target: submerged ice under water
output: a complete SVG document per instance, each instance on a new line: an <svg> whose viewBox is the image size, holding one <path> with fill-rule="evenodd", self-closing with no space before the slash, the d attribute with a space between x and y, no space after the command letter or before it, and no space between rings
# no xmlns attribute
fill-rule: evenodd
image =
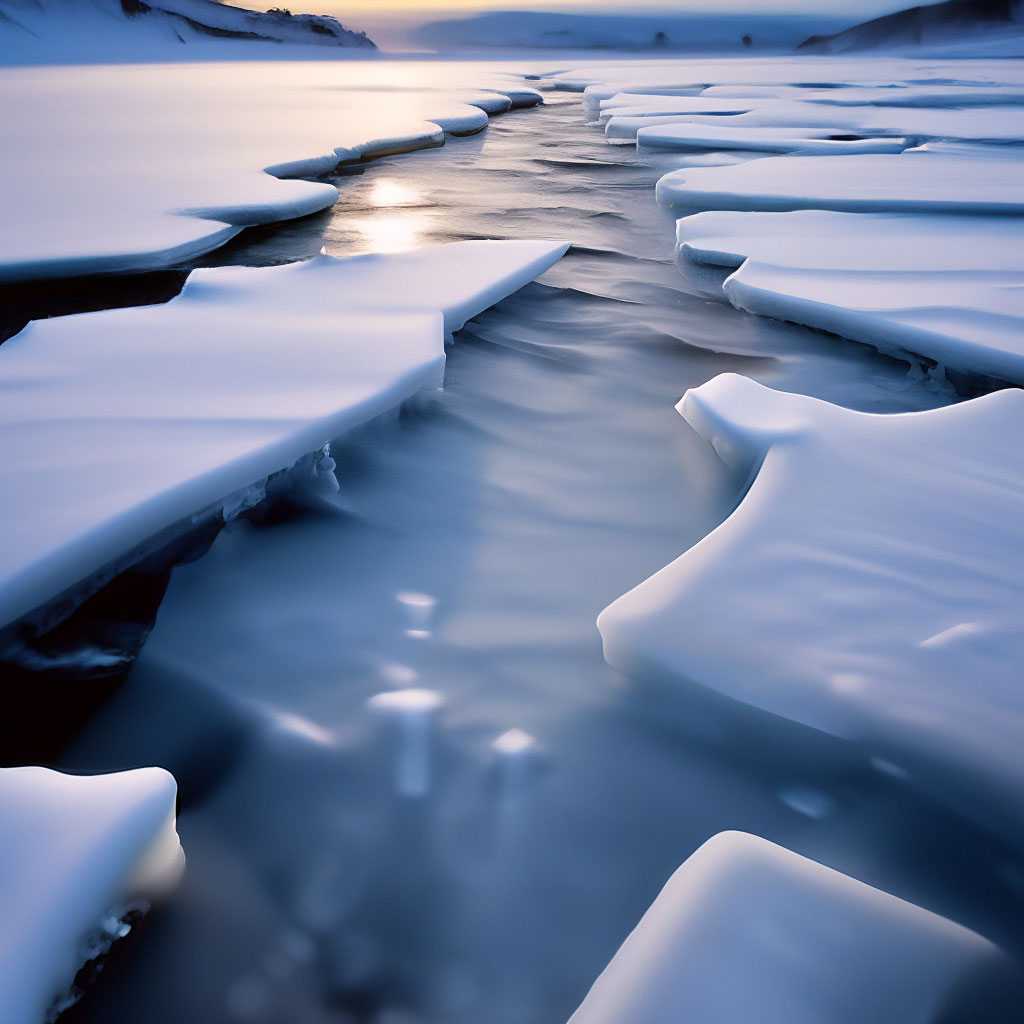
<svg viewBox="0 0 1024 1024"><path fill-rule="evenodd" d="M652 185L674 157L608 146L574 100L555 96L545 108L502 116L483 135L345 171L340 204L328 213L239 239L207 262L272 263L313 256L323 245L336 256L478 237L569 239L575 247L552 272L467 325L450 350L444 389L336 450L340 494L313 507L280 503L258 519L231 524L202 560L176 571L145 653L121 690L77 737L62 766L89 771L156 762L175 772L183 797L179 828L190 864L181 890L108 965L103 978L67 1020L374 1022L546 1024L565 1020L673 870L712 833L747 829L1018 947L1024 871L1015 854L919 796L893 766L872 764L854 748L835 750L823 769L813 734L775 724L772 741L757 717L694 690L665 693L624 680L604 664L594 621L599 610L705 535L733 509L740 486L672 408L684 391L727 369L863 410L894 411L944 404L956 396L908 365L824 335L761 319L688 294L672 262L673 215L655 205Z"/></svg>

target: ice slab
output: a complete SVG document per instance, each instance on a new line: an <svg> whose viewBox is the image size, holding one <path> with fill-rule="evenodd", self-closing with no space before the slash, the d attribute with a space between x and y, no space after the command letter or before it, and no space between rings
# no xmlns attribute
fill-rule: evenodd
<svg viewBox="0 0 1024 1024"><path fill-rule="evenodd" d="M682 556L607 608L598 620L610 664L635 675L696 682L742 702L866 746L872 752L908 770L917 783L1000 829L1018 829L1024 816L1019 780L1024 766L1024 696L1018 667L1024 654L1024 473L1024 392L1012 388L934 411L889 415L859 413L810 398L777 392L738 375L724 374L685 395L678 409L749 489L730 518Z"/></svg>
<svg viewBox="0 0 1024 1024"><path fill-rule="evenodd" d="M621 94L601 103L600 120L605 121L614 116L629 117L641 117L671 115L679 116L700 115L724 115L745 113L765 101L753 98L737 98L694 96L663 96L635 97L628 94Z"/></svg>
<svg viewBox="0 0 1024 1024"><path fill-rule="evenodd" d="M840 334L893 353L914 353L958 371L1024 383L1024 250L1021 221L1014 217L844 213L810 210L779 213L715 211L682 218L677 223L677 264L699 289L704 291L706 267L739 268L721 284L721 291L736 307Z"/></svg>
<svg viewBox="0 0 1024 1024"><path fill-rule="evenodd" d="M166 895L178 880L185 863L175 828L176 787L173 777L161 768L148 768L97 776L70 776L40 767L0 768L0 896L4 907L0 925L0 1018L7 1024L41 1024L71 991L78 969L117 936L119 915Z"/></svg>
<svg viewBox="0 0 1024 1024"><path fill-rule="evenodd" d="M705 124L669 123L653 127L641 127L636 133L637 144L660 148L678 150L734 150L773 153L825 154L844 155L870 153L900 153L909 145L908 140L901 138L848 138L833 129L785 128L750 126L723 126Z"/></svg>
<svg viewBox="0 0 1024 1024"><path fill-rule="evenodd" d="M972 142L1013 142L1024 136L1024 109L1018 105L995 107L964 106L951 108L880 106L847 106L825 102L813 102L807 97L796 100L784 100L763 103L743 113L698 113L684 114L652 113L627 115L615 112L605 119L605 130L609 140L623 142L635 139L638 131L656 125L707 125L731 130L739 134L743 129L815 128L841 134L865 136L910 136L919 143L931 140L958 140Z"/></svg>
<svg viewBox="0 0 1024 1024"><path fill-rule="evenodd" d="M854 58L780 57L719 58L713 61L697 59L610 61L589 65L579 65L549 74L549 87L583 92L584 107L592 117L598 115L602 103L621 94L636 94L640 97L685 95L730 98L764 98L806 95L830 87L904 87L911 90L946 89L951 97L955 90L974 87L991 88L1021 86L1021 68L1004 61L989 60L980 52L956 61L953 72L947 60L922 58L910 60L890 56L858 55ZM914 92L906 92L908 102L913 102Z"/></svg>
<svg viewBox="0 0 1024 1024"><path fill-rule="evenodd" d="M815 209L855 212L895 212L1024 214L1024 158L1014 152L991 147L964 146L935 149L920 148L897 154L868 154L856 156L770 157L726 167L685 169L668 173L657 184L657 200L664 205L700 210L755 210L776 211Z"/></svg>
<svg viewBox="0 0 1024 1024"><path fill-rule="evenodd" d="M464 135L480 131L489 121L485 109L507 109L511 100L498 92L473 94L463 103L442 72L421 68L406 73L402 88L394 88L394 70L372 61L358 76L349 64L239 62L184 65L128 64L104 67L0 68L0 89L6 97L5 158L0 166L0 281L150 269L177 264L218 246L246 226L304 216L334 205L339 191L329 182L294 179L327 174L342 160L443 144L445 133ZM67 173L68 153L74 153L75 173Z"/></svg>
<svg viewBox="0 0 1024 1024"><path fill-rule="evenodd" d="M392 255L336 259L326 256L301 264L280 267L215 269L194 272L180 297L165 305L103 312L36 322L0 347L0 423L6 456L0 461L0 491L9 497L0 511L5 543L0 551L0 625L8 624L132 552L153 537L198 514L254 500L246 491L352 428L402 403L426 385L441 383L445 337L468 319L534 278L560 258L567 246L548 242L468 241Z"/></svg>
<svg viewBox="0 0 1024 1024"><path fill-rule="evenodd" d="M932 1020L961 978L998 957L994 946L976 934L944 918L760 838L740 832L724 832L706 841L675 873L596 982L569 1024L658 1024L687 1020L732 1024L863 1024L902 1024Z"/></svg>

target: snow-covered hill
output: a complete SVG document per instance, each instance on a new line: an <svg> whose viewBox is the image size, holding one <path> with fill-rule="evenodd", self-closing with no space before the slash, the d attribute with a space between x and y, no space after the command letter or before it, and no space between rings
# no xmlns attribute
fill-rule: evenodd
<svg viewBox="0 0 1024 1024"><path fill-rule="evenodd" d="M796 45L812 25L824 30L841 25L835 18L815 17L810 24L806 16L716 15L644 14L640 15L507 11L479 14L465 18L439 20L420 26L410 34L409 43L438 50L469 50L510 47L555 50L584 49L607 50L646 50L691 53L709 53L787 51Z"/></svg>
<svg viewBox="0 0 1024 1024"><path fill-rule="evenodd" d="M965 43L971 46L973 54L976 45L983 45L992 56L1017 56L1024 52L1024 4L1019 0L946 0L938 4L914 7L855 25L834 35L815 35L803 41L797 49L817 53L830 53L886 47L941 47L955 41L960 51Z"/></svg>
<svg viewBox="0 0 1024 1024"><path fill-rule="evenodd" d="M244 42L247 48L278 50L283 46L375 49L375 44L363 33L350 30L330 16L291 13L283 8L260 13L211 0L0 0L0 64L29 63L39 60L116 59L160 59L168 56L192 54L194 50L237 48L234 44Z"/></svg>

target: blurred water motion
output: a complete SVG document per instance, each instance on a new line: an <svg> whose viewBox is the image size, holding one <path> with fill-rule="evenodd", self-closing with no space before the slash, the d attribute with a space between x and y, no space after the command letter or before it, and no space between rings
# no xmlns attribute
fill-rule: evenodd
<svg viewBox="0 0 1024 1024"><path fill-rule="evenodd" d="M947 401L907 380L907 366L872 351L688 296L671 261L673 215L655 206L650 186L673 159L609 147L572 102L500 117L483 135L368 165L362 175L338 178L343 198L333 212L230 251L234 263L313 256L324 243L336 255L471 237L571 238L578 248L548 275L466 326L450 350L445 390L352 446L333 446L341 488L337 515L302 513L228 527L203 559L176 571L147 651L118 696L83 730L66 763L86 771L155 761L174 770L182 789L181 831L189 863L183 888L67 1022L366 1024L557 1024L566 1019L673 870L712 833L731 828L752 831L1004 940L1019 943L1024 871L1019 857L915 794L900 775L871 764L856 748L818 746L797 728L774 733L692 686L634 687L607 669L593 622L600 609L710 531L734 506L738 485L672 408L685 389L731 369L776 386L882 412ZM602 166L631 188L600 189L592 179ZM453 70L407 69L409 80L451 76Z"/></svg>

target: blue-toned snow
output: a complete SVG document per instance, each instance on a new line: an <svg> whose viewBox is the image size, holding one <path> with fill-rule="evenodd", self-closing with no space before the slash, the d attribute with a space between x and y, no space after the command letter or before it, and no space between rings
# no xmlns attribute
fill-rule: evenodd
<svg viewBox="0 0 1024 1024"><path fill-rule="evenodd" d="M837 752L808 733L694 692L685 702L644 692L605 665L593 621L599 610L712 530L733 509L741 490L709 447L672 410L681 393L727 370L866 412L927 409L957 400L947 383L871 350L690 295L673 262L674 214L655 205L654 181L680 165L678 154L609 147L597 126L585 126L579 102L553 93L548 106L495 119L483 135L369 165L335 179L345 200L333 210L234 242L207 262L276 263L327 252L339 256L469 238L571 238L577 245L551 272L468 324L449 353L444 390L425 405L335 451L340 491L330 504L279 506L258 521L231 524L203 559L176 572L145 653L121 690L87 725L62 760L67 768L91 771L153 762L172 769L182 791L181 836L190 860L182 889L67 1020L145 1019L148 1023L246 1021L519 1024L565 1020L674 869L712 834L733 828L753 832L1007 943L1020 946L1021 856L907 785L896 768L852 749Z"/></svg>

